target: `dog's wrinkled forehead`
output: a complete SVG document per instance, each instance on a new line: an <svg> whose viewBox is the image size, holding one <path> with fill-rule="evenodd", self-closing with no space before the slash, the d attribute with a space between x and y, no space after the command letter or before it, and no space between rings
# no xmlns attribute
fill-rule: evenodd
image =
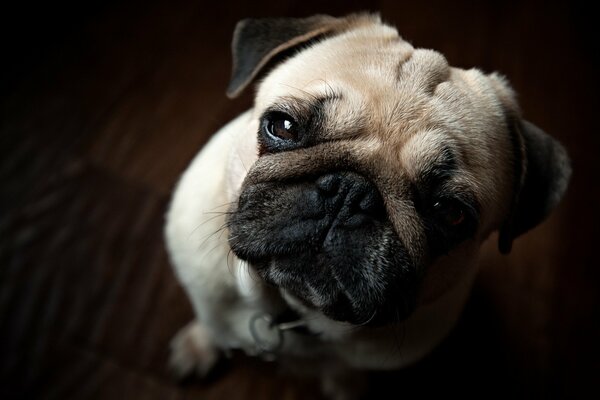
<svg viewBox="0 0 600 400"><path fill-rule="evenodd" d="M260 87L256 99L256 109L259 114L273 106L318 117L319 123L319 137L323 142L345 140L361 141L364 152L360 159L375 158L386 161L385 165L398 166L394 172L416 180L441 159L451 157L457 168L463 172L464 181L476 176L478 181L473 189L481 191L482 201L499 196L494 191L501 187L494 177L504 177L508 171L498 170L496 174L490 174L486 167L508 165L503 157L508 155L497 149L509 149L505 117L493 79L476 70L463 70L450 67L443 55L431 50L416 49L399 37L395 29L381 24L359 28L315 44L280 65L265 78Z"/></svg>

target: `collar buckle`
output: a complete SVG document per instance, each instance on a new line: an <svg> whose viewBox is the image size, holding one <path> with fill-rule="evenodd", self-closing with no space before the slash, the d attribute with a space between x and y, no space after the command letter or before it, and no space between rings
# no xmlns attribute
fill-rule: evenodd
<svg viewBox="0 0 600 400"><path fill-rule="evenodd" d="M280 351L284 343L284 332L291 330L295 330L301 328L306 328L306 321L301 318L289 321L279 322L271 315L263 312L259 312L252 317L249 322L249 329L257 347L263 355L274 356Z"/></svg>

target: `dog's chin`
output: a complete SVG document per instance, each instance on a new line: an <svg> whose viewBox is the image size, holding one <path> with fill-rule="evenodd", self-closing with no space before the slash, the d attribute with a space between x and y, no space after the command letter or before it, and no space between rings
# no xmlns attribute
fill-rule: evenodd
<svg viewBox="0 0 600 400"><path fill-rule="evenodd" d="M345 322L358 326L379 326L403 320L412 312L413 308L412 300L415 296L409 295L408 290L390 290L390 284L379 280L374 276L368 278L369 273L361 274L355 274L349 271L346 277L338 275L336 271L341 271L331 265L325 266L314 259L309 262L298 257L279 259L258 264L254 266L258 274L266 283L283 291L289 296L293 297L296 303L300 303L304 308L322 313L326 317L336 321ZM374 271L386 268L381 266L370 266L362 269ZM315 267L304 273L296 272L305 269L306 264Z"/></svg>

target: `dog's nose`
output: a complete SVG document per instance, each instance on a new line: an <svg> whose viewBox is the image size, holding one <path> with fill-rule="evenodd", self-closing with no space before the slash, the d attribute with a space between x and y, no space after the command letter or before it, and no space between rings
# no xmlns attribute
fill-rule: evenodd
<svg viewBox="0 0 600 400"><path fill-rule="evenodd" d="M338 219L343 218L347 219L356 215L365 215L373 217L377 217L385 215L385 207L381 196L376 186L367 179L359 174L352 172L338 172L324 175L317 179L316 184L322 199L325 202L328 213L337 215Z"/></svg>

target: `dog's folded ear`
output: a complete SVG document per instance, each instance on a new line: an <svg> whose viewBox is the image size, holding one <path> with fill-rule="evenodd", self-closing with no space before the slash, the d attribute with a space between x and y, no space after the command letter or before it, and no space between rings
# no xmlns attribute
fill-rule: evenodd
<svg viewBox="0 0 600 400"><path fill-rule="evenodd" d="M336 18L325 15L317 15L306 18L279 18L245 19L239 22L235 29L232 44L233 66L231 79L227 91L227 96L233 98L239 95L267 66L288 55L299 47L317 39L347 30L357 25L379 21L379 16L371 14L354 14L343 18Z"/></svg>
<svg viewBox="0 0 600 400"><path fill-rule="evenodd" d="M500 230L499 241L499 250L505 254L509 253L514 239L542 222L557 205L566 191L571 173L570 161L565 150L562 145L539 128L528 121L517 119L513 124L513 138L516 156L516 186L512 209L508 219Z"/></svg>

